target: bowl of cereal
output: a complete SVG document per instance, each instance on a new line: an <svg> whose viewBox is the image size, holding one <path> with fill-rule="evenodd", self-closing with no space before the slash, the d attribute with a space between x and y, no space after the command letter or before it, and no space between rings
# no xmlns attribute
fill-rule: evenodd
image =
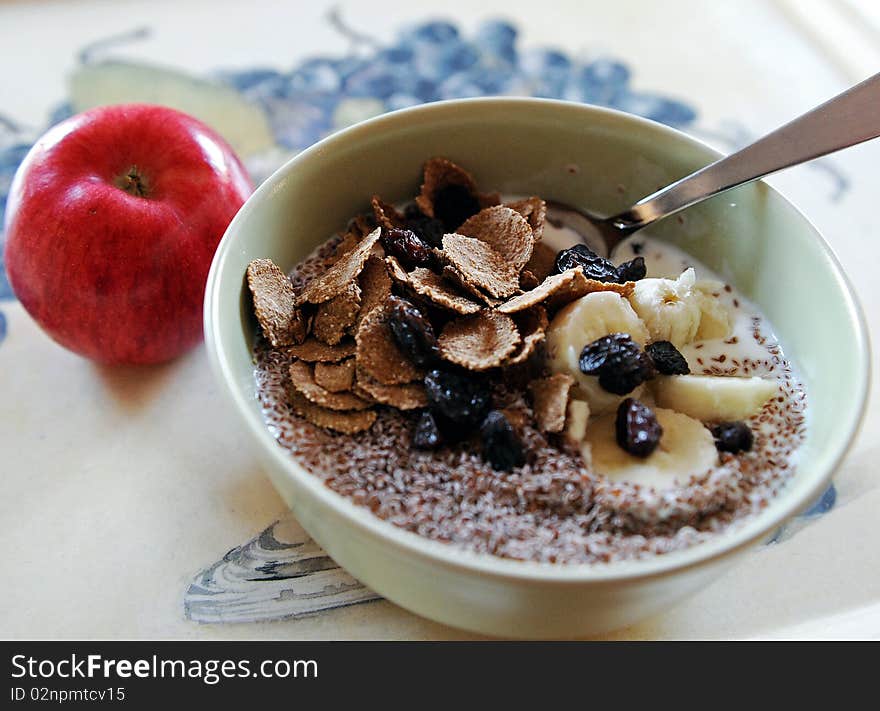
<svg viewBox="0 0 880 711"><path fill-rule="evenodd" d="M339 564L384 597L420 615L461 628L499 636L553 638L601 633L655 614L709 583L822 492L858 429L870 375L867 336L853 292L829 248L806 218L765 183L749 184L633 235L608 255L578 232L579 210L610 214L718 157L714 151L674 129L615 111L549 100L498 98L444 102L388 114L333 135L289 161L257 190L230 225L214 259L205 296L205 333L212 364L277 488L308 532Z"/></svg>

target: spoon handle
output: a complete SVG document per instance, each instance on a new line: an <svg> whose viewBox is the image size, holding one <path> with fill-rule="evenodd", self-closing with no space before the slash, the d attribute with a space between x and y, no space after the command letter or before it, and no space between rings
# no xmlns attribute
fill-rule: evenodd
<svg viewBox="0 0 880 711"><path fill-rule="evenodd" d="M628 233L719 193L778 171L880 136L880 72L746 147L703 168L642 199L627 211L607 219L618 231Z"/></svg>

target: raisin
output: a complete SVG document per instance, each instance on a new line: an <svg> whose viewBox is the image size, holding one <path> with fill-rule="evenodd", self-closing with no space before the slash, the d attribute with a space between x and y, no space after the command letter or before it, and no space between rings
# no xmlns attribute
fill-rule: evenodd
<svg viewBox="0 0 880 711"><path fill-rule="evenodd" d="M420 266L429 268L433 261L432 253L427 244L412 231L407 229L393 228L381 230L381 243L388 254L396 257L408 271Z"/></svg>
<svg viewBox="0 0 880 711"><path fill-rule="evenodd" d="M436 369L429 372L425 378L424 383L431 410L447 418L457 425L478 426L490 409L491 393L487 381L481 377Z"/></svg>
<svg viewBox="0 0 880 711"><path fill-rule="evenodd" d="M712 433L715 440L716 448L720 451L734 453L751 450L754 442L753 433L747 424L742 421L735 421L733 422L723 422L711 428Z"/></svg>
<svg viewBox="0 0 880 711"><path fill-rule="evenodd" d="M489 412L482 424L480 430L482 438L482 453L485 460L496 470L508 471L525 463L525 456L522 444L505 415L499 411L494 410Z"/></svg>
<svg viewBox="0 0 880 711"><path fill-rule="evenodd" d="M631 260L620 264L617 268L617 282L624 283L631 281L637 281L645 278L647 271L645 261L643 257L639 256Z"/></svg>
<svg viewBox="0 0 880 711"><path fill-rule="evenodd" d="M650 357L657 371L662 374L667 375L685 375L691 372L686 359L672 343L668 341L657 341L648 345L645 350Z"/></svg>
<svg viewBox="0 0 880 711"><path fill-rule="evenodd" d="M639 256L616 267L611 261L597 254L584 244L579 244L558 253L555 264L555 273L561 273L572 268L581 267L588 278L604 282L625 283L629 281L635 281L645 278L647 271L644 258Z"/></svg>
<svg viewBox="0 0 880 711"><path fill-rule="evenodd" d="M577 244L570 248L562 250L557 255L555 262L555 273L562 273L572 268L582 267L586 276L591 279L604 282L616 282L618 278L617 268L608 260L598 255L583 244Z"/></svg>
<svg viewBox="0 0 880 711"><path fill-rule="evenodd" d="M435 217L441 221L447 232L453 232L467 219L480 211L480 204L478 199L466 186L451 184L440 189L434 194L433 203Z"/></svg>
<svg viewBox="0 0 880 711"><path fill-rule="evenodd" d="M429 217L423 214L416 203L409 203L404 210L404 215L405 227L413 232L428 245L439 248L442 247L442 236L446 231L442 221L438 219Z"/></svg>
<svg viewBox="0 0 880 711"><path fill-rule="evenodd" d="M663 428L659 423L653 410L637 400L631 398L627 398L619 404L616 419L616 439L619 446L627 452L637 457L646 458L655 450L659 443L663 433Z"/></svg>
<svg viewBox="0 0 880 711"><path fill-rule="evenodd" d="M599 376L598 381L600 386L608 392L618 395L624 395L629 393L644 382L653 376L653 370L641 360L645 354L640 354L640 362L623 361L617 366L604 370Z"/></svg>
<svg viewBox="0 0 880 711"><path fill-rule="evenodd" d="M579 364L580 370L587 375L597 375L601 387L607 391L619 395L624 395L629 393L645 381L654 377L655 371L650 359L628 335L623 333L614 333L596 340L584 347L580 355Z"/></svg>
<svg viewBox="0 0 880 711"><path fill-rule="evenodd" d="M394 339L403 352L417 365L424 366L439 358L439 352L433 328L429 320L410 301L392 295L388 300L390 306L388 321Z"/></svg>
<svg viewBox="0 0 880 711"><path fill-rule="evenodd" d="M474 426L472 423L463 424L452 420L441 413L435 410L432 414L441 436L443 442L451 444L470 439L475 433Z"/></svg>
<svg viewBox="0 0 880 711"><path fill-rule="evenodd" d="M613 342L620 341L625 343L624 339L630 342L632 341L627 334L622 334L618 333L609 335L596 340L585 346L582 350L579 360L579 367L582 372L587 375L598 375L601 371L607 361Z"/></svg>
<svg viewBox="0 0 880 711"><path fill-rule="evenodd" d="M441 446L443 439L437 423L433 415L427 411L423 411L416 425L413 436L412 441L414 447L421 450L433 450Z"/></svg>
<svg viewBox="0 0 880 711"><path fill-rule="evenodd" d="M433 247L442 248L442 237L446 232L443 223L439 220L425 216L421 216L416 218L407 219L406 223L406 227L414 233L427 244Z"/></svg>

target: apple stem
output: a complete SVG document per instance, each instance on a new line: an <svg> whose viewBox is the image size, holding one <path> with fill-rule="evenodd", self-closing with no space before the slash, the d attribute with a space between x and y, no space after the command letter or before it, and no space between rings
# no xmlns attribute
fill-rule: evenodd
<svg viewBox="0 0 880 711"><path fill-rule="evenodd" d="M139 172L136 166L132 166L126 173L118 177L116 181L116 186L129 194L138 197L146 197L148 193L148 187L144 178Z"/></svg>

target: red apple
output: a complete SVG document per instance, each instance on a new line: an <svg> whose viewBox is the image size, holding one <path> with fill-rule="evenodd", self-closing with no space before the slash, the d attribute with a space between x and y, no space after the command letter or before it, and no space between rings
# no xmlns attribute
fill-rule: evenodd
<svg viewBox="0 0 880 711"><path fill-rule="evenodd" d="M5 262L12 288L27 311L54 340L77 353L100 362L142 364L169 360L195 345L202 337L202 307L206 278L216 247L229 223L253 189L239 158L219 135L193 117L165 107L135 104L95 108L52 127L33 147L15 174L7 202Z"/></svg>

